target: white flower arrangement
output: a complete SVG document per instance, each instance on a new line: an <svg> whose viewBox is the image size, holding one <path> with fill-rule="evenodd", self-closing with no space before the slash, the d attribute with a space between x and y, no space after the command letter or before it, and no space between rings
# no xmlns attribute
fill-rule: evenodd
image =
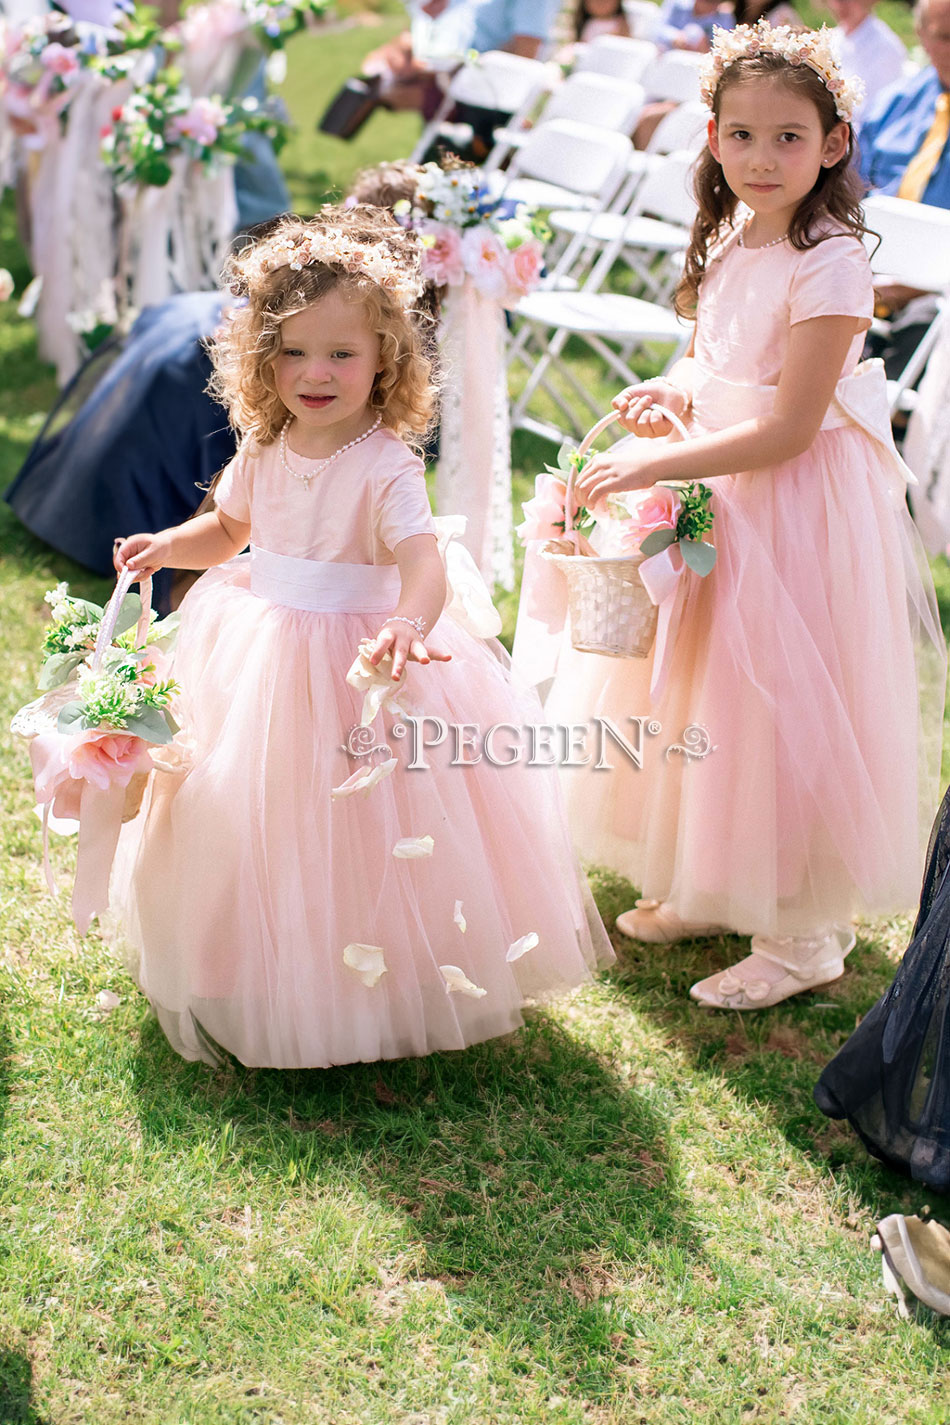
<svg viewBox="0 0 950 1425"><path fill-rule="evenodd" d="M832 49L830 30L823 25L819 30L798 32L787 26L772 27L766 19L761 19L754 25L740 25L731 30L714 28L712 48L702 68L700 82L702 100L711 110L720 80L727 69L736 62L765 54L779 55L794 67L805 64L817 74L834 98L837 114L842 121L850 122L856 107L864 97L865 87L858 78L845 78Z"/></svg>

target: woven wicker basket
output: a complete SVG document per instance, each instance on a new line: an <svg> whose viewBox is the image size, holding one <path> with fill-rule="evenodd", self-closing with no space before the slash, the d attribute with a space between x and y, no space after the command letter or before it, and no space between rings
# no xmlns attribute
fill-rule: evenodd
<svg viewBox="0 0 950 1425"><path fill-rule="evenodd" d="M549 542L541 551L543 557L558 567L567 579L572 646L579 651L596 653L607 656L644 658L649 656L656 636L658 612L640 578L639 568L646 556L639 552L629 556L601 557L583 554L578 548L576 532L572 531L571 496L575 474L572 470L565 493L565 539ZM579 448L578 454L585 454L602 431L619 416L613 411L600 420L586 435ZM682 438L689 438L686 428L672 412L663 410Z"/></svg>
<svg viewBox="0 0 950 1425"><path fill-rule="evenodd" d="M75 674L65 682L20 709L11 721L11 732L29 741L35 736L57 731L60 708L76 699L78 678ZM121 577L104 613L92 662L94 668L99 666L106 650L110 646L121 606L129 587L136 579L130 570ZM133 775L126 789L122 817L123 823L132 820L140 811L150 772L140 772ZM137 642L143 642L148 632L151 608L151 579L142 579L140 583L141 611L137 632Z"/></svg>

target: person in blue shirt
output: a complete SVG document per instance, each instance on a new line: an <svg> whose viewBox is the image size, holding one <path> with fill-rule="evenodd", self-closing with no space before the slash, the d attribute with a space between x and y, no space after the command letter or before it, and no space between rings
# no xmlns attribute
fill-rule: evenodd
<svg viewBox="0 0 950 1425"><path fill-rule="evenodd" d="M867 102L856 132L860 171L871 192L899 196L905 172L934 125L939 97L950 90L950 0L918 0L915 10L916 33L931 63L914 75L897 81ZM892 318L888 337L869 338L869 352L884 358L888 377L897 378L936 314L934 297L900 282L876 283L876 316ZM950 141L946 141L918 201L950 210Z"/></svg>
<svg viewBox="0 0 950 1425"><path fill-rule="evenodd" d="M544 47L551 39L555 21L561 8L561 0L471 0L474 23L471 46L479 52L502 49L531 58L537 58Z"/></svg>

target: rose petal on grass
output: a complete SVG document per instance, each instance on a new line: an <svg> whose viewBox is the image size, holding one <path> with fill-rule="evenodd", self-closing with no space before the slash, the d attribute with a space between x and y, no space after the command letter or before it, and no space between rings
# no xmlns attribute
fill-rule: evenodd
<svg viewBox="0 0 950 1425"><path fill-rule="evenodd" d="M415 859L428 857L433 854L434 846L434 839L427 835L422 837L400 839L393 847L392 856L398 859Z"/></svg>
<svg viewBox="0 0 950 1425"><path fill-rule="evenodd" d="M478 986L471 982L459 967L452 965L442 965L438 967L445 981L447 993L458 992L474 998L480 998L487 994L487 990Z"/></svg>
<svg viewBox="0 0 950 1425"><path fill-rule="evenodd" d="M375 785L393 772L397 765L397 759L392 758L384 762L360 768L337 787L331 789L331 799L342 799L361 793L368 793Z"/></svg>
<svg viewBox="0 0 950 1425"><path fill-rule="evenodd" d="M514 962L539 945L539 937L537 933L531 932L519 938L509 946L506 956L506 962Z"/></svg>
<svg viewBox="0 0 950 1425"><path fill-rule="evenodd" d="M453 920L460 932L464 934L467 928L467 923L463 913L461 900L456 900L454 910Z"/></svg>
<svg viewBox="0 0 950 1425"><path fill-rule="evenodd" d="M120 997L111 991L105 990L99 992L96 998L96 1010L101 1014L105 1015L117 1008L121 1002Z"/></svg>
<svg viewBox="0 0 950 1425"><path fill-rule="evenodd" d="M388 968L385 963L383 947L357 943L351 943L344 948L343 953L344 964L358 974L366 986L374 987Z"/></svg>

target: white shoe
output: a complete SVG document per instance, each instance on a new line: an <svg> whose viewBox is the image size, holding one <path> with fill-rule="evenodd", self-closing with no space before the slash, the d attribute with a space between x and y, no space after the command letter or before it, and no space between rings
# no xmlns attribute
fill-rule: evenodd
<svg viewBox="0 0 950 1425"><path fill-rule="evenodd" d="M689 996L706 1008L745 1010L765 1009L805 991L836 981L843 975L845 957L855 945L855 935L850 929L836 928L810 937L776 937L754 936L751 942L751 954L741 962L692 986ZM777 965L786 971L778 978L768 972L765 965Z"/></svg>
<svg viewBox="0 0 950 1425"><path fill-rule="evenodd" d="M635 904L635 908L618 916L615 922L616 928L625 936L645 943L664 944L701 936L725 933L722 927L692 923L683 921L668 903L650 899L638 899Z"/></svg>

